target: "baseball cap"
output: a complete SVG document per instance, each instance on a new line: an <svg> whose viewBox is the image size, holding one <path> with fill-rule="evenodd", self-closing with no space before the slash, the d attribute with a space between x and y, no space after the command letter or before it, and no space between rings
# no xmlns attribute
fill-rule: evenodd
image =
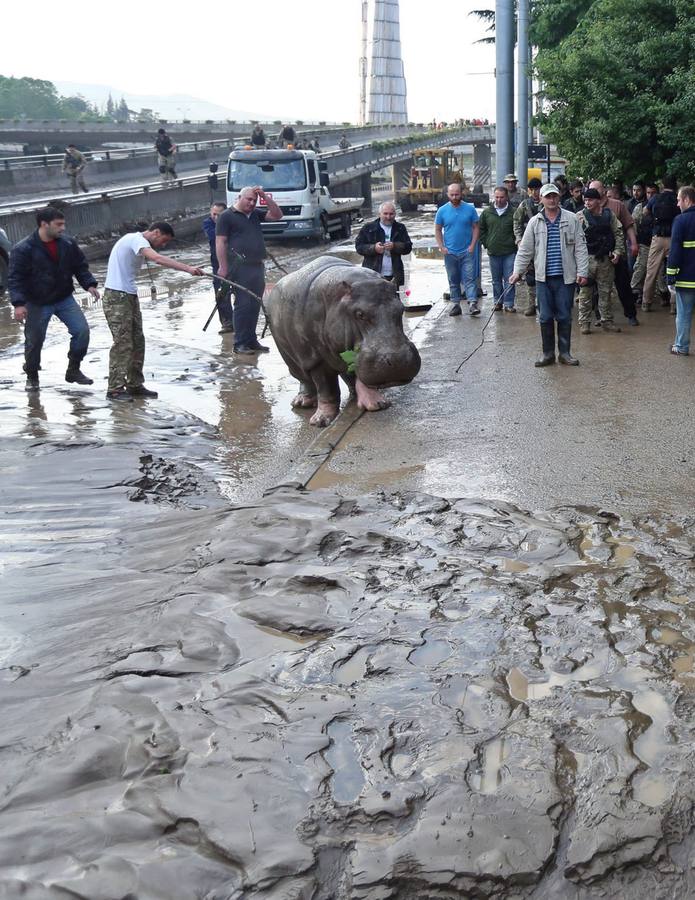
<svg viewBox="0 0 695 900"><path fill-rule="evenodd" d="M547 183L541 188L540 195L542 198L552 193L559 194L559 190L557 186L553 183Z"/></svg>
<svg viewBox="0 0 695 900"><path fill-rule="evenodd" d="M587 199L601 199L601 196L598 190L593 188L586 188L583 193L583 196Z"/></svg>

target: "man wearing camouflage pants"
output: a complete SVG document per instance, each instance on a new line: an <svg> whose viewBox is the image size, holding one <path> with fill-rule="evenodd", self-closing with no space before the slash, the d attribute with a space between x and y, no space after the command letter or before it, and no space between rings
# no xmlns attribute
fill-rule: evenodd
<svg viewBox="0 0 695 900"><path fill-rule="evenodd" d="M621 332L620 328L614 324L611 299L611 291L615 278L615 267L626 251L623 229L615 214L607 207L602 210L601 205L602 200L600 192L596 189L589 188L584 193L585 207L575 214L584 232L589 256L589 283L579 289L579 325L582 334L591 334L591 323L593 288L595 283L598 289L598 304L601 318L599 324L605 332Z"/></svg>
<svg viewBox="0 0 695 900"><path fill-rule="evenodd" d="M165 247L174 238L174 231L171 225L165 222L155 222L143 233L127 234L114 244L109 259L103 297L103 310L113 338L109 359L109 377L106 398L112 401L132 401L133 397L146 398L156 398L158 394L144 386L143 368L145 351L145 343L136 280L138 271L145 260L149 260L159 265L200 276L205 274L202 269L184 264L155 252Z"/></svg>

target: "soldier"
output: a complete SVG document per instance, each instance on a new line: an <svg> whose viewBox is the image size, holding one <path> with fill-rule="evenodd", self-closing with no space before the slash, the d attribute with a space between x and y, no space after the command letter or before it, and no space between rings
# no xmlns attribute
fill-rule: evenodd
<svg viewBox="0 0 695 900"><path fill-rule="evenodd" d="M159 128L155 145L158 155L158 163L160 175L163 182L176 180L175 161L175 156L177 152L177 146L166 132L164 128Z"/></svg>
<svg viewBox="0 0 695 900"><path fill-rule="evenodd" d="M601 209L602 197L598 190L590 188L585 191L585 208L579 211L576 215L584 232L589 256L589 283L581 287L579 293L579 324L582 335L591 333L591 320L593 289L593 284L597 284L599 310L601 318L599 323L605 332L621 332L620 328L614 324L611 300L611 291L615 278L615 267L626 251L623 229L616 215L608 208Z"/></svg>
<svg viewBox="0 0 695 900"><path fill-rule="evenodd" d="M510 173L504 176L503 183L507 190L510 204L514 208L518 207L521 202L524 198L526 194L518 189L518 178L514 173Z"/></svg>
<svg viewBox="0 0 695 900"><path fill-rule="evenodd" d="M144 386L143 368L145 351L145 342L136 281L137 273L145 260L195 276L205 275L202 269L179 262L162 255L156 251L164 248L174 238L174 231L171 225L165 222L155 222L143 233L133 233L125 235L116 242L109 257L103 299L103 310L114 341L109 354L109 372L107 398L112 401L132 401L133 397L146 398L156 398L158 394Z"/></svg>
<svg viewBox="0 0 695 900"><path fill-rule="evenodd" d="M68 176L72 194L78 194L78 186L84 193L89 192L84 180L83 172L87 164L85 156L71 143L67 146L64 157L62 171Z"/></svg>
<svg viewBox="0 0 695 900"><path fill-rule="evenodd" d="M642 304L642 293L647 267L647 263L652 236L653 221L646 214L647 205L650 199L658 194L658 186L654 183L648 183L642 193L634 194L637 184L633 189L633 195L637 201L631 212L635 223L638 245L638 256L635 262L631 280L631 289L635 297L636 304ZM662 299L667 296L667 287L663 270L660 269L657 280L657 289Z"/></svg>
<svg viewBox="0 0 695 900"><path fill-rule="evenodd" d="M531 178L528 183L528 197L519 205L514 214L514 234L517 246L520 244L529 221L534 216L540 211L540 190L543 183L537 178ZM527 307L524 313L525 316L534 316L536 312L536 294L534 270L532 262L525 276L526 289L528 297Z"/></svg>
<svg viewBox="0 0 695 900"><path fill-rule="evenodd" d="M680 212L677 201L677 182L673 176L663 176L661 192L647 202L645 217L652 224L652 238L649 249L645 279L643 288L642 307L643 311L650 311L653 301L659 275L662 270L663 264L668 255L673 221ZM675 315L676 310L674 302L671 312Z"/></svg>

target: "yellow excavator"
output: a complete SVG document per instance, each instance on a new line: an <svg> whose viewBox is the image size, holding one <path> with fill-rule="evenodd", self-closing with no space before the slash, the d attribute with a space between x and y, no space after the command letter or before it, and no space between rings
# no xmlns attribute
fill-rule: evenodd
<svg viewBox="0 0 695 900"><path fill-rule="evenodd" d="M469 188L463 175L462 159L457 158L452 149L448 148L419 149L413 155L407 183L397 190L396 198L403 212L410 212L425 204L435 204L439 207L447 202L446 190L450 183L461 183L464 200L478 207L489 202L489 194L480 192L474 193Z"/></svg>

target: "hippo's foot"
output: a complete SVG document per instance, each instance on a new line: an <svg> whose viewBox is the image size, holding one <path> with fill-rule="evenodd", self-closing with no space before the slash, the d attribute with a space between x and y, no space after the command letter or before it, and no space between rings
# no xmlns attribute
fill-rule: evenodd
<svg viewBox="0 0 695 900"><path fill-rule="evenodd" d="M388 408L392 404L378 390L369 387L358 379L356 381L356 388L358 408L368 411L376 411Z"/></svg>
<svg viewBox="0 0 695 900"><path fill-rule="evenodd" d="M319 427L326 427L334 420L338 413L338 404L329 403L318 400L318 408L310 420L310 424Z"/></svg>
<svg viewBox="0 0 695 900"><path fill-rule="evenodd" d="M303 408L301 409L316 408L318 401L317 396L302 392L300 392L292 399L291 404L292 408Z"/></svg>

